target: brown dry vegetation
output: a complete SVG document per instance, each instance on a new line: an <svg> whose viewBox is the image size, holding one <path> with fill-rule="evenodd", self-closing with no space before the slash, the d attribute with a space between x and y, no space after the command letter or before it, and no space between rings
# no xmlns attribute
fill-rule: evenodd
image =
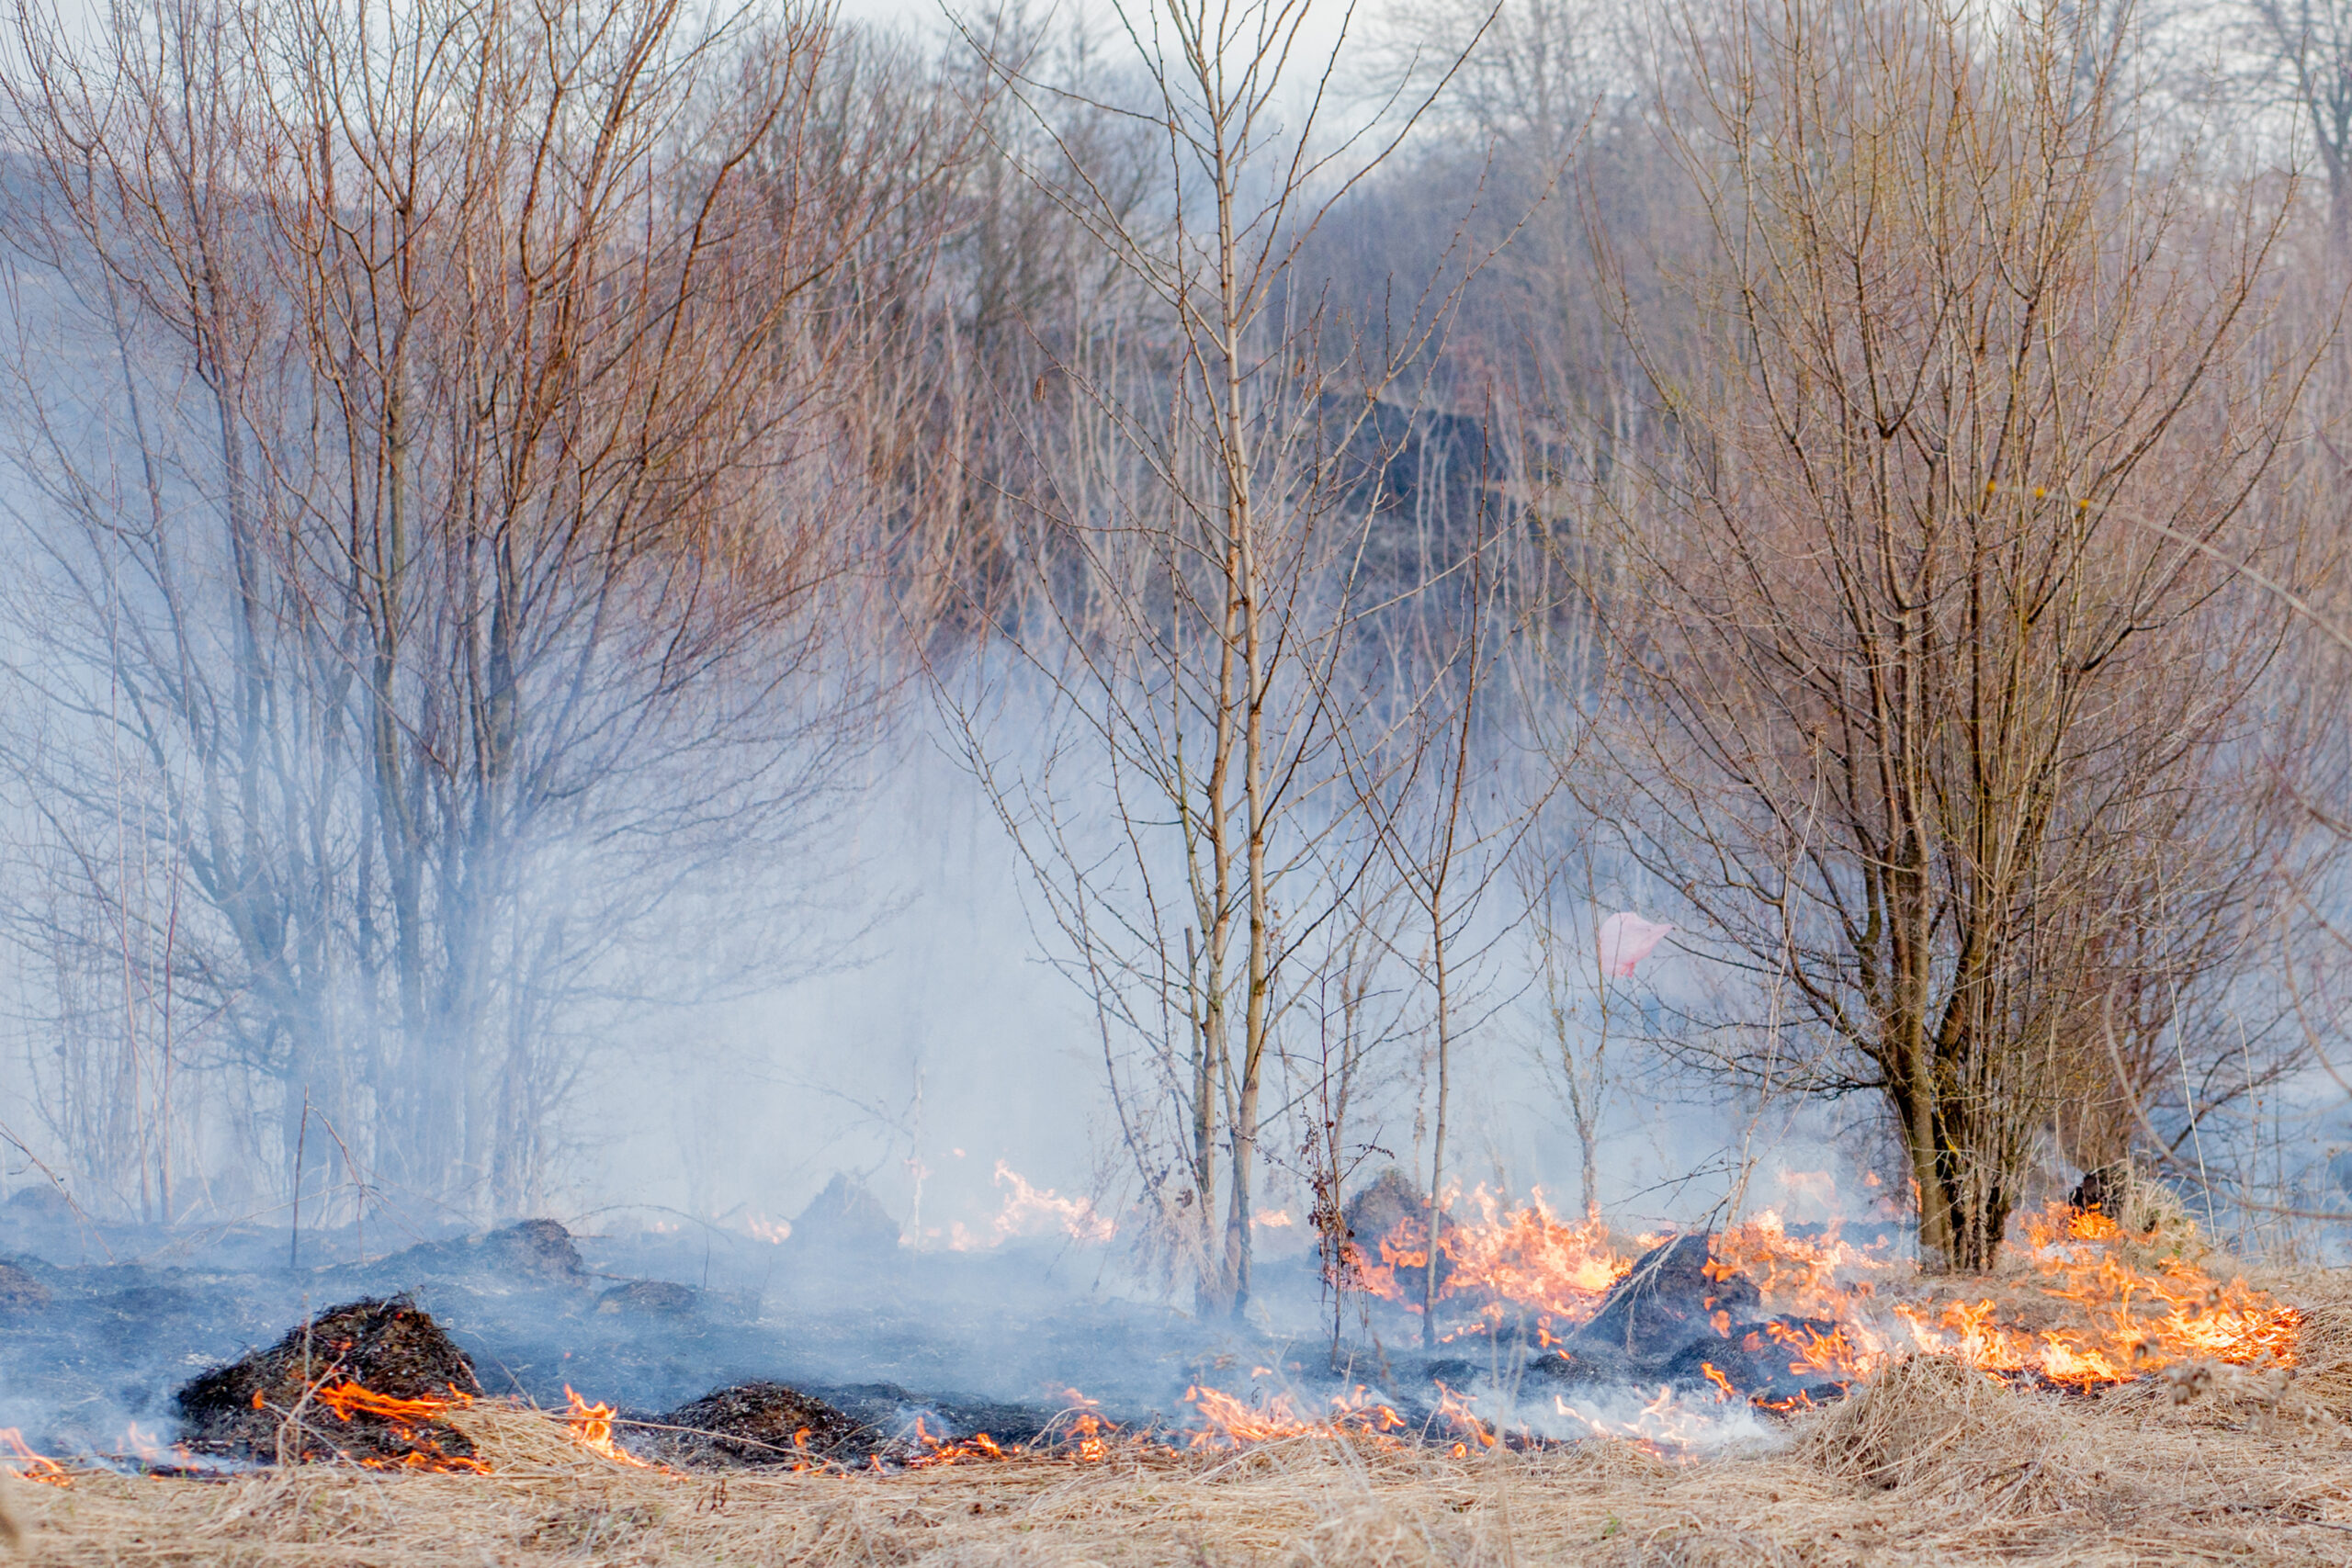
<svg viewBox="0 0 2352 1568"><path fill-rule="evenodd" d="M1974 1562L2346 1562L2352 1540L2352 1277L2315 1274L2279 1283L2308 1314L2294 1373L2189 1366L2093 1398L2006 1388L1947 1360L1903 1362L1842 1404L1800 1420L1774 1450L1674 1463L1619 1442L1454 1460L1434 1450L1390 1451L1307 1438L1212 1454L1125 1456L1096 1465L1038 1460L892 1475L715 1476L628 1470L574 1447L557 1420L510 1406L480 1405L460 1416L494 1475L383 1474L307 1465L218 1484L83 1474L70 1490L14 1486L32 1560L46 1564L646 1563L978 1564L1066 1563Z"/></svg>

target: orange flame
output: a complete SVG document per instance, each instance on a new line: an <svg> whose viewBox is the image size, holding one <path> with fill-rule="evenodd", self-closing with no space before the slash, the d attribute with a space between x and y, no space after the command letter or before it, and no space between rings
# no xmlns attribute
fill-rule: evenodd
<svg viewBox="0 0 2352 1568"><path fill-rule="evenodd" d="M1765 1314L1780 1319L1743 1337L1746 1351L1786 1350L1791 1375L1808 1384L1854 1382L1905 1351L1951 1355L1992 1374L2082 1389L2134 1380L2187 1359L2274 1364L2290 1363L2301 1314L2234 1277L2224 1282L2185 1259L2135 1267L2122 1251L2132 1239L2109 1216L2052 1202L2042 1214L2020 1218L2023 1241L2009 1245L2044 1294L2073 1306L2080 1325L2038 1329L2009 1320L1992 1298L1928 1309L1881 1303L1881 1284L1901 1265L1883 1250L1852 1245L1831 1231L1818 1237L1792 1236L1771 1210L1713 1235L1707 1274L1719 1280L1739 1275L1757 1286ZM1630 1265L1597 1215L1577 1224L1555 1218L1540 1199L1511 1208L1481 1187L1468 1201L1473 1213L1452 1215L1439 1227L1440 1301L1476 1308L1463 1332L1492 1331L1512 1313L1533 1318L1543 1346L1589 1316ZM1421 1307L1430 1246L1426 1220L1408 1215L1378 1241L1376 1262L1351 1245L1341 1271L1344 1283L1417 1313ZM1709 1318L1717 1335L1735 1334L1731 1313L1718 1306ZM1719 1393L1731 1380L1718 1370L1710 1379ZM1777 1409L1792 1401L1758 1401Z"/></svg>
<svg viewBox="0 0 2352 1568"><path fill-rule="evenodd" d="M1101 1417L1091 1412L1083 1412L1077 1416L1073 1424L1074 1441L1072 1457L1080 1463L1100 1463L1108 1457L1109 1448L1106 1434L1116 1431Z"/></svg>
<svg viewBox="0 0 2352 1568"><path fill-rule="evenodd" d="M1469 1196L1477 1218L1450 1220L1439 1227L1440 1300L1473 1299L1487 1324L1499 1324L1507 1306L1532 1314L1546 1344L1554 1329L1571 1327L1593 1314L1611 1286L1631 1268L1631 1259L1614 1250L1606 1224L1596 1214L1580 1223L1566 1223L1554 1214L1538 1191L1527 1204L1510 1207L1482 1185ZM1376 1243L1377 1262L1353 1243L1347 1247L1342 1281L1352 1288L1419 1312L1430 1256L1427 1222L1419 1215L1407 1215Z"/></svg>
<svg viewBox="0 0 2352 1568"><path fill-rule="evenodd" d="M2031 1331L1997 1321L1994 1301L1953 1302L1933 1315L1906 1307L1894 1308L1919 1349L1956 1356L1987 1372L2030 1377L2075 1390L2132 1381L2186 1359L2215 1359L2234 1364L2291 1365L2301 1314L2234 1276L2225 1283L2179 1257L2162 1260L2153 1271L2131 1266L2117 1250L2128 1238L2110 1218L2052 1202L2042 1215L2027 1219L2024 1253L2045 1294L2075 1306L2087 1326Z"/></svg>
<svg viewBox="0 0 2352 1568"><path fill-rule="evenodd" d="M1851 1314L1853 1298L1874 1293L1873 1275L1895 1268L1893 1258L1839 1239L1834 1229L1820 1238L1790 1236L1778 1212L1766 1209L1746 1222L1715 1234L1711 1241L1710 1276L1721 1280L1739 1273L1753 1282L1772 1311L1788 1315L1838 1320Z"/></svg>
<svg viewBox="0 0 2352 1568"><path fill-rule="evenodd" d="M2080 1390L2134 1380L2185 1359L2291 1365L2301 1314L2234 1277L2224 1282L2177 1256L2138 1267L2125 1249L2151 1239L2128 1236L2111 1219L2054 1204L2020 1223L2026 1239L2011 1247L2042 1294L2071 1306L2077 1325L2032 1329L2005 1318L1995 1299L1952 1302L1938 1310L1883 1303L1878 1279L1895 1265L1883 1255L1826 1236L1793 1237L1770 1211L1713 1237L1707 1275L1754 1282L1771 1320L1748 1325L1740 1347L1752 1357L1777 1347L1801 1383L1850 1382L1906 1350L1951 1356L1991 1375ZM1510 1210L1480 1189L1476 1219L1453 1221L1437 1243L1449 1266L1439 1295L1479 1300L1481 1320L1493 1325L1511 1306L1563 1328L1586 1318L1630 1266L1598 1217L1566 1224L1536 1201ZM1201 1424L1187 1438L1192 1450L1237 1448L1301 1437L1398 1446L1408 1421L1362 1385L1330 1400L1327 1410L1301 1409L1288 1391L1247 1400L1197 1383L1184 1392ZM1555 1397L1555 1407L1596 1435L1629 1441L1655 1454L1691 1447L1742 1390L1712 1360L1701 1366L1713 1398L1690 1405L1669 1386L1626 1421L1588 1415ZM472 1401L453 1387L447 1397L396 1398L345 1380L320 1387L315 1401L346 1422L362 1414L408 1429L426 1426ZM1124 1431L1101 1415L1099 1404L1071 1388L1067 1436L1036 1447L1079 1463L1102 1463L1116 1452L1159 1452L1164 1437ZM1351 1283L1411 1308L1419 1304L1410 1270L1427 1265L1426 1237L1409 1218L1381 1241L1378 1265L1350 1256ZM956 1439L935 1434L918 1417L907 1469L1007 1460L1027 1451L981 1433ZM614 1441L615 1406L587 1402L566 1385L568 1434L581 1448L631 1469L657 1469ZM1444 1444L1457 1458L1501 1445L1504 1433L1442 1382L1435 1416L1459 1435ZM0 1462L44 1484L72 1484L62 1466L28 1448L16 1429L0 1429ZM434 1454L427 1440L404 1466L487 1472L479 1461ZM1802 1391L1781 1400L1750 1393L1748 1404L1781 1412L1812 1404ZM1712 1315L1716 1334L1733 1334L1728 1312Z"/></svg>
<svg viewBox="0 0 2352 1568"><path fill-rule="evenodd" d="M631 1468L654 1469L649 1462L618 1447L613 1438L614 1406L607 1403L587 1404L566 1383L565 1392L569 1404L566 1427L572 1441L580 1447L613 1461Z"/></svg>
<svg viewBox="0 0 2352 1568"><path fill-rule="evenodd" d="M966 1438L953 1439L930 1435L922 1416L917 1416L915 1435L920 1451L907 1461L908 1468L934 1468L974 1460L1001 1461L1008 1457L1007 1450L984 1431Z"/></svg>
<svg viewBox="0 0 2352 1568"><path fill-rule="evenodd" d="M1233 1448L1299 1437L1366 1439L1382 1448L1396 1448L1398 1440L1388 1435L1408 1425L1391 1406L1374 1398L1363 1385L1332 1399L1329 1417L1308 1416L1297 1412L1288 1393L1277 1392L1254 1406L1217 1389L1197 1384L1187 1388L1185 1395L1205 1425L1189 1438L1192 1449Z"/></svg>
<svg viewBox="0 0 2352 1568"><path fill-rule="evenodd" d="M1438 1414L1458 1430L1465 1432L1483 1449L1492 1449L1498 1445L1499 1438L1494 1429L1472 1412L1469 1402L1464 1400L1453 1390L1441 1381L1436 1383L1442 1396ZM1466 1445L1458 1443L1453 1446L1457 1458L1466 1452Z"/></svg>
<svg viewBox="0 0 2352 1568"><path fill-rule="evenodd" d="M449 1397L402 1398L379 1393L355 1382L346 1381L321 1387L314 1397L346 1423L357 1413L369 1415L401 1425L425 1424L438 1419L448 1411L471 1403L470 1398L451 1387Z"/></svg>
<svg viewBox="0 0 2352 1568"><path fill-rule="evenodd" d="M71 1488L72 1479L58 1462L32 1450L24 1440L19 1428L0 1428L0 1450L13 1456L13 1462L0 1461L0 1468L7 1468L26 1481L64 1488Z"/></svg>
<svg viewBox="0 0 2352 1568"><path fill-rule="evenodd" d="M1061 1197L1053 1188L1038 1189L1000 1157L995 1163L993 1181L1007 1193L986 1235L976 1235L959 1223L950 1225L950 1250L966 1251L995 1247L1013 1238L1057 1231L1075 1241L1098 1246L1108 1242L1117 1234L1114 1221L1099 1213L1091 1199Z"/></svg>
<svg viewBox="0 0 2352 1568"><path fill-rule="evenodd" d="M381 1393L347 1380L321 1385L312 1396L341 1421L348 1423L358 1414L386 1421L401 1438L415 1446L398 1461L377 1458L360 1460L363 1467L491 1473L489 1465L474 1458L443 1453L424 1428L442 1420L448 1411L472 1404L471 1398L451 1386L447 1397L404 1398ZM258 1391L254 1398L256 1408L264 1406L264 1396Z"/></svg>

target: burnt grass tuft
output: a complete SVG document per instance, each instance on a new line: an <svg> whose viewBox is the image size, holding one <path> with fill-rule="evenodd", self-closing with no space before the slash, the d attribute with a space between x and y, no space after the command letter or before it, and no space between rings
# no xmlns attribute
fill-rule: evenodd
<svg viewBox="0 0 2352 1568"><path fill-rule="evenodd" d="M472 1362L431 1317L406 1296L350 1302L298 1325L273 1346L198 1376L175 1396L184 1423L184 1439L198 1450L266 1462L279 1458L410 1463L472 1456L473 1445L461 1432L436 1421L407 1422L356 1409L346 1417L319 1402L317 1391L346 1381L394 1399L443 1399L481 1392Z"/></svg>
<svg viewBox="0 0 2352 1568"><path fill-rule="evenodd" d="M787 1464L828 1457L865 1433L865 1425L823 1401L780 1383L754 1381L718 1389L664 1416L661 1425L675 1430L662 1431L654 1446L663 1460L682 1465L724 1467Z"/></svg>

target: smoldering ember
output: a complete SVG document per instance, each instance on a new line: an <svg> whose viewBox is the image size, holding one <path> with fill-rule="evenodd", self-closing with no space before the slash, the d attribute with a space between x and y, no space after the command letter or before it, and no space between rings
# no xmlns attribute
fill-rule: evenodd
<svg viewBox="0 0 2352 1568"><path fill-rule="evenodd" d="M1116 0L1073 8L827 2L12 1L0 34L0 1563L2098 1563L2352 1556L2352 570L2343 413L2352 406L2352 0Z"/></svg>

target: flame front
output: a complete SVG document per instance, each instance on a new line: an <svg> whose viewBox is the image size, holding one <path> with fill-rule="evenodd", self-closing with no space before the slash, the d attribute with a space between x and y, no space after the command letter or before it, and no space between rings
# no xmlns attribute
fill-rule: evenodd
<svg viewBox="0 0 2352 1568"><path fill-rule="evenodd" d="M1702 1362L1707 1385L1690 1398L1665 1385L1631 1418L1603 1416L1555 1396L1555 1411L1591 1433L1664 1453L1695 1447L1727 1403L1786 1411L1865 1376L1905 1352L1949 1356L1997 1378L2085 1391L2147 1377L2181 1362L2291 1365L2302 1314L2239 1278L2221 1280L2177 1249L2148 1263L2156 1237L2129 1235L2104 1216L2056 1203L2020 1223L2023 1240L2007 1245L2011 1292L1925 1303L1885 1254L1826 1236L1792 1237L1771 1212L1713 1235L1705 1271L1712 1280L1744 1279L1758 1289L1757 1320L1739 1323L1717 1308L1704 1325L1743 1354L1722 1358L1733 1369L1784 1357L1798 1391L1782 1397L1743 1387L1714 1360ZM1537 1201L1513 1208L1479 1190L1474 1214L1440 1228L1441 1300L1471 1308L1461 1332L1491 1331L1511 1314L1536 1324L1544 1346L1590 1316L1633 1264L1598 1217L1566 1224ZM1414 1425L1363 1385L1306 1409L1286 1390L1245 1399L1197 1382L1183 1393L1198 1422L1180 1439L1193 1450L1237 1449L1301 1438L1399 1448ZM909 1469L1050 1456L1082 1464L1171 1449L1178 1434L1120 1428L1081 1393L1066 1389L1066 1416L1033 1445L1001 1444L986 1432L951 1438L916 1419L910 1451L892 1462ZM453 1387L445 1396L399 1397L343 1379L315 1389L315 1405L345 1423L363 1416L391 1425L416 1450L393 1463L409 1468L489 1472L481 1461L440 1453L429 1429L474 1401ZM1369 1293L1418 1311L1428 1257L1425 1228L1409 1218L1380 1240L1377 1264L1349 1249L1348 1281ZM1457 1457L1539 1440L1476 1414L1473 1399L1441 1382L1422 1438L1436 1438ZM615 1441L616 1407L585 1400L567 1385L566 1431L573 1444L606 1461L636 1469L658 1469ZM0 1467L37 1483L70 1487L72 1476L12 1428L0 1428ZM149 1463L161 1450L134 1427L126 1441ZM2064 1306L2056 1327L2047 1308L2035 1309L2033 1295ZM810 1454L796 1469L832 1468Z"/></svg>
<svg viewBox="0 0 2352 1568"><path fill-rule="evenodd" d="M349 1380L320 1385L311 1397L346 1425L361 1414L386 1422L402 1440L413 1445L412 1450L398 1461L370 1458L359 1461L365 1468L390 1468L490 1473L490 1466L476 1458L444 1453L426 1428L441 1421L448 1412L472 1404L470 1397L451 1387L447 1396L401 1397L381 1393ZM256 1393L255 1403L258 1408L262 1396Z"/></svg>
<svg viewBox="0 0 2352 1568"><path fill-rule="evenodd" d="M909 1468L936 1468L971 1461L989 1461L1008 1459L1008 1450L985 1431L976 1433L967 1438L956 1439L929 1434L923 1417L918 1416L914 1431L918 1451L907 1461ZM1017 1445L1011 1451L1015 1455L1021 1451Z"/></svg>
<svg viewBox="0 0 2352 1568"><path fill-rule="evenodd" d="M1917 1348L1958 1357L1991 1373L2034 1378L2075 1390L2131 1381L2183 1361L2208 1359L2240 1365L2292 1363L2301 1313L2235 1277L2222 1283L2196 1264L2177 1256L2160 1260L2152 1270L2132 1267L2120 1253L2128 1237L2110 1219L2054 1203L2026 1224L2025 1254L2045 1295L2072 1303L2086 1325L2034 1330L1999 1321L1997 1304L1991 1299L1951 1303L1935 1314L1896 1306Z"/></svg>
<svg viewBox="0 0 2352 1568"><path fill-rule="evenodd" d="M1711 1237L1708 1275L1720 1280L1740 1276L1758 1287L1764 1321L1741 1326L1722 1308L1710 1314L1713 1331L1752 1356L1784 1350L1791 1378L1808 1388L1851 1383L1904 1352L1951 1355L1992 1374L2080 1390L2132 1381L2184 1360L2212 1359L2236 1364L2290 1364L2301 1314L2236 1277L2224 1281L2179 1256L2140 1267L2128 1254L2153 1238L2128 1236L2107 1216L2055 1203L2019 1223L2024 1238L2004 1248L2031 1291L2072 1307L2066 1326L2033 1328L1993 1296L1926 1307L1884 1300L1900 1266L1882 1249L1856 1246L1836 1235L1793 1236L1770 1210ZM1540 1200L1510 1207L1481 1187L1467 1201L1472 1214L1451 1216L1438 1227L1439 1303L1455 1306L1461 1320L1444 1337L1495 1331L1513 1317L1532 1322L1544 1348L1589 1317L1633 1263L1597 1216L1577 1224L1558 1220ZM1344 1284L1417 1314L1421 1310L1430 1257L1427 1223L1408 1215L1377 1242L1377 1261L1351 1245L1341 1272ZM1757 1403L1780 1409L1811 1402L1803 1393ZM1732 1382L1718 1369L1709 1376L1720 1393Z"/></svg>
<svg viewBox="0 0 2352 1568"><path fill-rule="evenodd" d="M1057 1232L1077 1242L1091 1245L1107 1244L1116 1234L1115 1223L1099 1213L1091 1199L1061 1197L1054 1189L1038 1189L1000 1157L995 1163L993 1182L1007 1191L1001 1208L985 1235L976 1235L959 1223L950 1226L949 1249L967 1251L996 1247L1016 1237Z"/></svg>
<svg viewBox="0 0 2352 1568"><path fill-rule="evenodd" d="M1589 1318L1633 1260L1614 1248L1607 1224L1597 1214L1577 1224L1558 1219L1538 1193L1527 1203L1510 1208L1482 1185L1469 1196L1476 1219L1450 1219L1439 1226L1439 1302L1472 1301L1483 1324L1492 1326L1512 1313L1532 1315L1544 1340ZM1375 1243L1378 1260L1352 1243L1346 1250L1345 1284L1417 1313L1421 1310L1430 1259L1427 1222L1408 1214Z"/></svg>
<svg viewBox="0 0 2352 1568"><path fill-rule="evenodd" d="M1187 1388L1183 1398L1193 1406L1203 1424L1188 1439L1191 1449L1239 1448L1263 1442L1299 1438L1367 1439L1380 1447L1398 1447L1395 1433L1408 1426L1404 1417L1362 1385L1331 1400L1329 1416L1309 1416L1297 1412L1288 1393L1277 1393L1253 1405L1215 1388L1196 1384Z"/></svg>

